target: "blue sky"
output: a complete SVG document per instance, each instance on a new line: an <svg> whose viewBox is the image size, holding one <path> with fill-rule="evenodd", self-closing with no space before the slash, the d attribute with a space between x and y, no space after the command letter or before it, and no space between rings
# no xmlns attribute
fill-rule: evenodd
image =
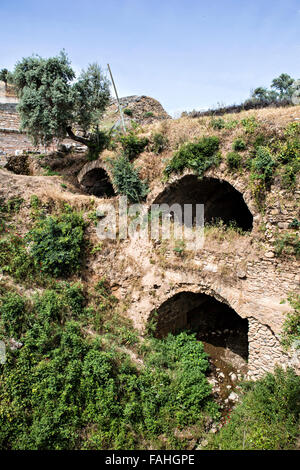
<svg viewBox="0 0 300 470"><path fill-rule="evenodd" d="M169 113L174 114L184 110L209 108L219 103L226 104L239 103L248 97L251 89L257 86L269 86L273 78L284 72L295 78L300 78L300 0L105 0L9 0L0 0L0 68L6 67L12 69L17 60L34 53L45 57L56 55L62 48L66 50L75 70L79 71L93 61L103 66L110 63L120 96L143 94L157 98Z"/></svg>

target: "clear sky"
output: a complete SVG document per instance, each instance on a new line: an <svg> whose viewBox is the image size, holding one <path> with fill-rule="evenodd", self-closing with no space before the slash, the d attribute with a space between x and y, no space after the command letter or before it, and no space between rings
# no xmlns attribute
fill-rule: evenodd
<svg viewBox="0 0 300 470"><path fill-rule="evenodd" d="M250 89L259 86L269 86L273 78L284 72L295 78L300 78L300 0L104 0L0 0L0 68L13 68L17 60L34 53L46 57L56 55L61 49L65 49L75 70L79 71L92 62L97 62L104 67L110 63L120 96L144 94L158 99L169 113L173 114L184 110L209 108L219 103L226 104L239 103L249 97Z"/></svg>

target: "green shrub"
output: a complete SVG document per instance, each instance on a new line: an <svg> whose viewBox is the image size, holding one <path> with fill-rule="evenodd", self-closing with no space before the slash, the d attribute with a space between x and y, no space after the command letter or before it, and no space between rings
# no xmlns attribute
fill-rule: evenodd
<svg viewBox="0 0 300 470"><path fill-rule="evenodd" d="M256 179L260 179L267 183L271 181L275 167L275 162L272 157L270 150L266 147L258 147L255 158L252 161L251 167L252 171L252 177Z"/></svg>
<svg viewBox="0 0 300 470"><path fill-rule="evenodd" d="M248 117L241 120L242 125L244 128L246 133L251 134L253 134L258 126L258 123L255 117L253 116L249 117Z"/></svg>
<svg viewBox="0 0 300 470"><path fill-rule="evenodd" d="M242 151L246 149L246 145L245 141L241 138L236 138L234 141L232 146L233 150L238 151Z"/></svg>
<svg viewBox="0 0 300 470"><path fill-rule="evenodd" d="M300 294L291 294L288 299L289 302L293 309L293 312L287 314L285 321L283 325L283 333L281 339L283 346L287 348L291 347L294 343L297 349L300 349Z"/></svg>
<svg viewBox="0 0 300 470"><path fill-rule="evenodd" d="M285 136L289 138L295 138L300 136L300 122L296 121L298 122L290 122L286 127L285 132Z"/></svg>
<svg viewBox="0 0 300 470"><path fill-rule="evenodd" d="M296 229L300 228L300 221L296 218L289 224L288 228L296 228Z"/></svg>
<svg viewBox="0 0 300 470"><path fill-rule="evenodd" d="M229 120L225 122L225 128L230 130L234 129L238 126L239 122L238 120L233 119L229 119Z"/></svg>
<svg viewBox="0 0 300 470"><path fill-rule="evenodd" d="M98 129L98 127L97 127L90 136L90 140L88 148L87 157L90 161L96 160L99 158L99 154L103 152L104 150L105 149L110 147L112 142L112 140L110 132L103 131Z"/></svg>
<svg viewBox="0 0 300 470"><path fill-rule="evenodd" d="M282 164L292 164L298 160L298 164L300 164L300 140L299 138L295 138L284 142L279 142L278 145L278 149L276 153L276 157L279 163Z"/></svg>
<svg viewBox="0 0 300 470"><path fill-rule="evenodd" d="M69 274L79 269L84 241L84 230L85 224L81 214L69 210L57 216L50 216L38 220L36 224L30 232L28 237L31 242L30 253L34 260L39 265L42 272L48 273L56 277Z"/></svg>
<svg viewBox="0 0 300 470"><path fill-rule="evenodd" d="M240 168L242 161L242 156L237 152L229 152L226 157L228 167L232 170L236 170L236 169Z"/></svg>
<svg viewBox="0 0 300 470"><path fill-rule="evenodd" d="M300 169L300 162L296 162L293 164L284 166L284 170L282 174L282 187L286 189L291 189L295 188L298 174Z"/></svg>
<svg viewBox="0 0 300 470"><path fill-rule="evenodd" d="M294 256L298 259L300 256L300 238L298 233L285 233L285 234L277 236L277 237L274 243L275 253L278 256Z"/></svg>
<svg viewBox="0 0 300 470"><path fill-rule="evenodd" d="M25 312L25 299L15 292L9 292L0 299L0 308L1 312L0 323L0 327L3 331L4 335L18 339L22 330L22 325L24 320Z"/></svg>
<svg viewBox="0 0 300 470"><path fill-rule="evenodd" d="M120 137L120 139L124 154L130 161L137 157L145 148L148 144L148 142L149 142L147 138L140 138L136 136L133 132L129 132L129 133L125 135Z"/></svg>
<svg viewBox="0 0 300 470"><path fill-rule="evenodd" d="M154 115L154 113L150 111L148 113L147 111L144 115L144 119L145 118L153 117Z"/></svg>
<svg viewBox="0 0 300 470"><path fill-rule="evenodd" d="M267 136L262 133L255 136L253 143L253 146L256 151L258 148L259 147L264 147L268 145L268 140Z"/></svg>
<svg viewBox="0 0 300 470"><path fill-rule="evenodd" d="M132 116L133 114L132 110L129 108L125 108L123 111L124 114L128 116Z"/></svg>
<svg viewBox="0 0 300 470"><path fill-rule="evenodd" d="M245 392L241 403L237 405L231 413L228 423L213 438L208 448L223 450L277 450L294 448L295 443L299 430L299 421L300 405L299 401L300 391L300 379L292 369L284 370L277 368L273 374L269 373L263 378L254 383L245 384Z"/></svg>
<svg viewBox="0 0 300 470"><path fill-rule="evenodd" d="M196 142L189 142L182 145L177 152L175 152L171 160L165 169L165 173L168 177L172 173L180 173L188 168L197 172L200 177L202 177L205 171L212 166L216 166L220 163L219 140L217 137L204 137Z"/></svg>
<svg viewBox="0 0 300 470"><path fill-rule="evenodd" d="M111 161L112 166L112 170L113 182L119 194L126 195L131 202L138 202L144 199L148 193L149 190L146 182L140 179L138 171L128 159L126 156L120 156L115 160Z"/></svg>
<svg viewBox="0 0 300 470"><path fill-rule="evenodd" d="M168 138L162 134L160 133L154 133L152 139L153 137L153 144L151 149L155 154L159 154L167 148L168 144Z"/></svg>
<svg viewBox="0 0 300 470"><path fill-rule="evenodd" d="M33 194L32 196L31 194L30 202L30 206L31 208L36 210L39 209L40 205L41 204L39 199L38 196Z"/></svg>
<svg viewBox="0 0 300 470"><path fill-rule="evenodd" d="M3 272L8 274L20 282L27 281L33 282L39 278L39 270L34 260L27 251L27 245L22 237L18 235L10 235L0 240L0 266Z"/></svg>
<svg viewBox="0 0 300 470"><path fill-rule="evenodd" d="M220 118L212 118L210 124L211 127L215 130L220 130L224 128L225 128L226 123L225 123L224 119Z"/></svg>
<svg viewBox="0 0 300 470"><path fill-rule="evenodd" d="M208 414L217 419L219 415L211 395L211 388L205 376L209 365L203 346L194 336L187 333L169 336L162 340L154 339L143 343L144 365L138 370L126 354L118 352L112 343L114 336L87 336L81 323L74 321L74 316L82 318L88 313L84 308L85 300L80 286L57 283L54 289L49 289L34 296L31 302L25 302L14 294L0 298L1 305L6 304L5 321L9 322L16 317L22 334L22 347L15 351L8 350L6 363L0 368L1 391L0 404L0 449L30 450L63 449L109 449L155 447L162 432L168 448L175 448L174 431L188 425L195 425L199 432L203 431L200 425ZM120 317L116 316L122 344L136 344L137 336L120 325ZM102 280L96 288L102 299L110 296L106 283ZM101 309L101 303L96 298L97 308ZM185 441L180 445L185 448Z"/></svg>

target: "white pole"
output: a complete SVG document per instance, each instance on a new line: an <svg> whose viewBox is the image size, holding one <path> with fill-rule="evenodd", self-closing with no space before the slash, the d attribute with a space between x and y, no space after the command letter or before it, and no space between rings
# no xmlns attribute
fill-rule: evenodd
<svg viewBox="0 0 300 470"><path fill-rule="evenodd" d="M111 78L114 89L118 104L120 114L123 128L124 132L126 132L126 129L123 114L120 103L116 88L115 84L109 64L107 64L108 68Z"/></svg>

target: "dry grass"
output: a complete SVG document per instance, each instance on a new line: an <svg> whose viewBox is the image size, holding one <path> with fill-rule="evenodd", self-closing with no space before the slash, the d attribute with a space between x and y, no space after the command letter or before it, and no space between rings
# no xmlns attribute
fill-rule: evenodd
<svg viewBox="0 0 300 470"><path fill-rule="evenodd" d="M161 179L163 169L175 150L184 142L196 140L204 136L218 136L220 140L220 147L223 155L232 150L233 141L238 137L245 136L245 130L241 123L242 119L253 117L258 121L259 125L258 132L267 135L281 135L283 130L288 123L300 118L300 105L298 106L279 108L267 108L256 110L243 111L239 113L228 114L221 117L227 124L233 121L239 121L234 129L214 129L211 125L212 118L207 116L198 118L184 117L177 119L158 122L148 126L144 130L143 134L151 138L151 134L159 132L169 139L169 145L167 149L159 155L155 155L149 152L145 152L137 159L136 164L142 168L141 172L141 176L148 179L151 187L151 182L155 180Z"/></svg>

